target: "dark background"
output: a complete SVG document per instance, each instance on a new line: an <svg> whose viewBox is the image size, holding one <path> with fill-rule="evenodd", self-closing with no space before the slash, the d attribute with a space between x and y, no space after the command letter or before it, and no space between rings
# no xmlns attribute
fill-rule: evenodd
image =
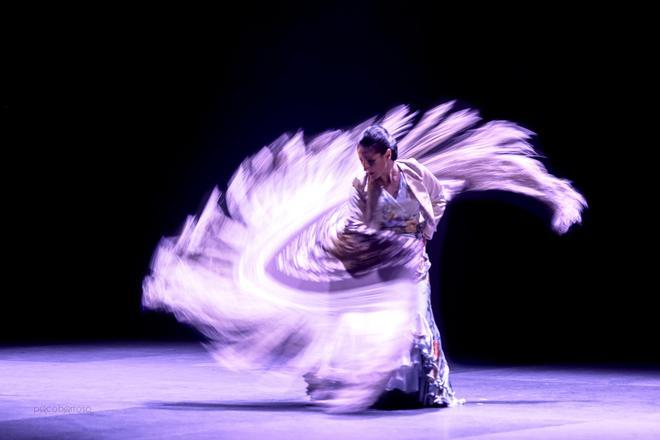
<svg viewBox="0 0 660 440"><path fill-rule="evenodd" d="M452 98L480 110L484 119L510 119L538 133L535 142L552 173L571 180L590 203L582 224L560 237L549 230L550 214L542 205L520 196L497 193L464 195L450 204L435 240L430 244L434 300L449 359L503 362L584 362L653 364L659 362L654 285L647 281L654 272L653 217L644 167L651 164L652 135L650 74L641 64L652 55L643 48L645 27L637 19L616 10L578 11L502 9L451 11L444 4L352 3L342 5L278 6L243 5L237 11L123 10L45 11L8 33L13 56L3 99L3 116L9 137L4 162L8 281L0 304L3 314L0 342L10 344L137 339L195 339L197 334L166 315L141 311L140 286L160 236L176 234L187 215L197 212L215 184L222 188L242 160L286 131L302 128L310 135L331 128L347 128L402 103L422 111Z"/></svg>

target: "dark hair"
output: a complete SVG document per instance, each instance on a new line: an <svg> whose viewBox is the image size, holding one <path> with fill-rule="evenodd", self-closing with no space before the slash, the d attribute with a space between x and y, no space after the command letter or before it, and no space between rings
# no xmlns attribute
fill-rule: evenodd
<svg viewBox="0 0 660 440"><path fill-rule="evenodd" d="M385 154L388 148L392 150L392 160L396 160L398 155L398 149L396 141L388 132L385 128L380 125L371 125L362 132L361 138L358 144L366 148L371 148L380 154Z"/></svg>

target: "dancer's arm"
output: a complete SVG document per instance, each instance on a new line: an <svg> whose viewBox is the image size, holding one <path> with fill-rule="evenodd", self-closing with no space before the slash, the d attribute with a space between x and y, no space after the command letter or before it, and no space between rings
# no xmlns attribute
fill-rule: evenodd
<svg viewBox="0 0 660 440"><path fill-rule="evenodd" d="M433 209L434 225L432 225L428 222L426 222L423 233L423 235L426 241L431 240L436 229L444 213L446 207L447 201L445 197L442 185L439 181L427 168L422 165L421 168L423 175L423 181L430 199Z"/></svg>

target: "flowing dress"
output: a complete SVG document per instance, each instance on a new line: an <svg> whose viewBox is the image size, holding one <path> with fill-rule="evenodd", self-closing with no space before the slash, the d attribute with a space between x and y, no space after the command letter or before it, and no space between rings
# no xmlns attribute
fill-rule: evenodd
<svg viewBox="0 0 660 440"><path fill-rule="evenodd" d="M242 162L223 193L215 188L200 215L190 216L177 236L163 238L155 250L149 274L144 278L142 307L171 313L181 322L194 327L205 335L204 345L219 365L231 370L255 374L268 370L305 377L312 400L329 411L362 411L389 394L399 391L421 405L452 405L463 402L454 396L440 337L430 305L429 262L419 231L419 203L411 194L412 181L403 176L396 196L381 192L376 208L379 224L356 222L347 183L363 174L354 150L364 128L378 122L398 141L400 159L415 159L439 181L447 202L461 192L491 190L512 191L542 200L553 210L552 228L560 234L579 221L586 201L568 181L551 175L537 159L537 153L528 141L532 132L508 121L493 121L482 125L475 110L454 110L452 101L429 110L414 124L417 115L404 106L396 107L380 119L372 118L348 130L332 130L306 140L302 132L283 136Z"/></svg>

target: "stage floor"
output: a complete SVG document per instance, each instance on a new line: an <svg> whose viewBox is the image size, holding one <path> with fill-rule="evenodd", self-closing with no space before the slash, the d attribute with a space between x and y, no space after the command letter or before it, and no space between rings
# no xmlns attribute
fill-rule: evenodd
<svg viewBox="0 0 660 440"><path fill-rule="evenodd" d="M280 377L230 373L217 366L198 343L100 343L0 348L0 439L243 439L261 438L266 440L321 439L512 439L660 439L660 372L627 368L602 368L541 366L531 367L505 367L452 365L451 381L458 397L468 399L463 407L391 411L370 410L361 414L343 415L327 414L307 402L302 379L284 380Z"/></svg>

